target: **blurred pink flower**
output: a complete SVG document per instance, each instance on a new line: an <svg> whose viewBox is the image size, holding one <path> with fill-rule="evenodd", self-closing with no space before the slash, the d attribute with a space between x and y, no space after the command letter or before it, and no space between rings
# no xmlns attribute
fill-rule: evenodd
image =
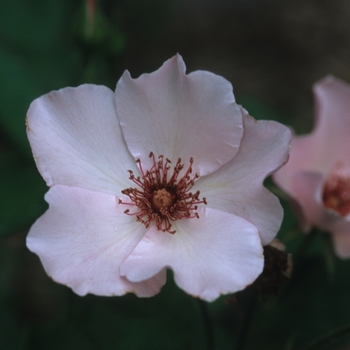
<svg viewBox="0 0 350 350"><path fill-rule="evenodd" d="M315 84L314 89L316 100L316 116L315 127L311 134L303 136L292 136L292 149L289 162L274 175L275 182L293 198L304 230L309 230L312 225L328 231L332 234L335 250L339 257L346 258L350 256L350 86L342 81L329 76Z"/></svg>
<svg viewBox="0 0 350 350"><path fill-rule="evenodd" d="M30 106L27 118L27 133L38 169L50 188L45 198L49 205L47 212L32 226L27 239L28 248L40 257L46 271L55 281L68 285L78 294L117 295L133 292L139 296L151 296L157 293L165 282L165 268L172 268L177 285L188 293L207 300L213 300L222 294L241 290L254 281L263 269L262 245L269 244L279 229L283 214L278 200L261 185L266 177L285 163L289 153L290 131L284 126L274 121L256 121L235 103L231 84L220 76L204 71L197 71L186 75L183 59L178 55L164 63L158 71L132 79L127 70L118 82L115 94L105 86L85 85L52 92L37 99Z"/></svg>

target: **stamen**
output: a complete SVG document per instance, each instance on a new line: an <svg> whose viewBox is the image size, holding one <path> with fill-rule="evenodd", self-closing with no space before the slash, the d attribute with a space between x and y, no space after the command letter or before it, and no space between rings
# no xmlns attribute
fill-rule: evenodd
<svg viewBox="0 0 350 350"><path fill-rule="evenodd" d="M343 166L339 166L335 168L335 169L326 180L323 190L323 195L322 197L324 206L330 209L334 210L343 216L347 216L350 212L350 176L344 172Z"/></svg>
<svg viewBox="0 0 350 350"><path fill-rule="evenodd" d="M153 221L158 230L173 234L177 231L172 230L172 222L178 220L185 218L199 218L197 211L199 204L207 205L206 198L200 199L200 191L193 193L189 191L194 185L199 176L197 173L191 177L192 172L193 158L190 158L190 164L181 178L182 179L178 179L180 174L184 167L179 157L174 167L172 174L169 179L169 174L171 161L161 154L156 161L154 153L150 152L149 156L152 160L152 165L150 169L145 171L142 166L141 160L137 159L136 162L140 169L142 176L135 177L133 171L129 170L129 178L138 188L131 187L120 191L130 198L131 202L124 202L119 199L117 203L132 206L136 206L138 210L132 213L129 208L125 210L125 214L136 216L136 220L142 223L148 228Z"/></svg>

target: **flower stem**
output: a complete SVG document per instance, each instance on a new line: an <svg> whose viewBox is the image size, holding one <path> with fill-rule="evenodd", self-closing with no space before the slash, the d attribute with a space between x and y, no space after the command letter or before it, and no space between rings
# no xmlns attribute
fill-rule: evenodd
<svg viewBox="0 0 350 350"><path fill-rule="evenodd" d="M205 332L206 336L207 348L209 350L213 350L215 349L214 344L214 340L212 322L210 317L208 308L206 302L198 298L197 298L201 311L204 324Z"/></svg>
<svg viewBox="0 0 350 350"><path fill-rule="evenodd" d="M349 335L350 333L350 324L348 324L335 331L329 332L329 333L304 347L303 347L298 350L318 350L322 347L328 344L332 341L338 339L344 335Z"/></svg>
<svg viewBox="0 0 350 350"><path fill-rule="evenodd" d="M245 298L244 302L245 310L243 324L237 339L236 345L234 349L237 350L241 350L245 349L247 339L249 335L254 317L256 311L257 303L257 296L255 291L248 287L244 292L245 294Z"/></svg>
<svg viewBox="0 0 350 350"><path fill-rule="evenodd" d="M324 244L324 255L326 267L328 273L330 277L334 276L335 268L335 261L334 250L332 242L331 235L327 233L323 233L322 236Z"/></svg>
<svg viewBox="0 0 350 350"><path fill-rule="evenodd" d="M301 243L293 259L296 265L303 259L306 254L306 253L314 242L315 238L317 237L319 233L318 229L314 228L310 231L310 232L306 234L306 236Z"/></svg>

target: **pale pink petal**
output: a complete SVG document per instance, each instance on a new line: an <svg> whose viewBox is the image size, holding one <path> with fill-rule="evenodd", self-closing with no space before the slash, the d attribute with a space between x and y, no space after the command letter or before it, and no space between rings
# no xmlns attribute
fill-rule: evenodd
<svg viewBox="0 0 350 350"><path fill-rule="evenodd" d="M345 218L339 215L331 210L324 207L321 202L320 198L324 181L324 177L320 173L304 172L300 172L294 175L293 191L297 197L310 226L314 225L332 234L332 237L335 251L338 256L345 259L350 257L350 226L349 217Z"/></svg>
<svg viewBox="0 0 350 350"><path fill-rule="evenodd" d="M115 109L115 95L111 90L103 86L87 85L82 85L76 88L66 88L58 91L54 91L37 99L31 104L27 116L27 132L37 166L48 186L59 184L73 186L115 194L120 194L121 190L129 186L127 169L137 171L136 165L125 144Z"/></svg>
<svg viewBox="0 0 350 350"><path fill-rule="evenodd" d="M129 150L136 159L141 159L144 164L151 165L148 159L149 152L153 152L157 156L162 155L175 162L180 157L185 164L189 163L190 156L194 158L193 171L203 175L214 171L234 157L238 150L243 131L241 111L235 102L231 84L223 78L209 72L199 71L185 75L185 65L181 56L177 55L164 63L162 67L154 73L141 75L138 79L131 79L129 72L125 72L117 85L116 93L117 103L117 111Z"/></svg>
<svg viewBox="0 0 350 350"><path fill-rule="evenodd" d="M349 112L350 108L350 85L336 78L329 76L314 85L314 91L316 98L316 127L313 133L313 146L315 157L313 160L313 167L314 163L318 167L312 169L316 171L320 170L324 173L329 171L335 162L342 162L346 164L350 163L349 157L350 141L350 116Z"/></svg>
<svg viewBox="0 0 350 350"><path fill-rule="evenodd" d="M263 245L270 243L279 230L283 217L283 211L278 199L262 186L264 179L288 160L291 134L288 128L274 121L258 121L246 114L244 118L244 133L239 151L235 158L216 172L198 180L193 191L200 190L201 196L206 198L209 207L237 215L250 222L258 228Z"/></svg>
<svg viewBox="0 0 350 350"><path fill-rule="evenodd" d="M122 295L129 292L133 292L139 296L151 296L157 294L165 281L165 272L163 271L149 280L138 283L132 283L120 276L120 264L142 238L147 230L142 224L136 222L134 218L123 213L124 206L119 204L114 196L72 187L56 185L51 188L45 197L50 206L48 210L32 227L27 238L27 245L30 250L38 255L46 271L55 281L69 286L79 295L90 293L98 295Z"/></svg>
<svg viewBox="0 0 350 350"><path fill-rule="evenodd" d="M323 181L324 183L324 177L322 174L315 172L298 172L293 175L290 188L291 193L293 193L292 198L296 198L302 210L307 226L305 227L309 228L313 225L324 222L325 220L326 211L321 202L320 196L321 196Z"/></svg>
<svg viewBox="0 0 350 350"><path fill-rule="evenodd" d="M346 165L350 164L349 154L350 144L350 85L343 82L331 76L329 76L318 82L314 87L314 92L316 100L316 110L315 127L311 134L304 136L293 136L292 145L292 151L288 163L279 171L274 175L274 179L277 184L289 194L292 195L291 188L292 177L294 173L302 171L312 171L321 173L327 175L337 162Z"/></svg>
<svg viewBox="0 0 350 350"><path fill-rule="evenodd" d="M309 227L313 225L317 226L322 229L330 232L343 231L345 226L350 230L350 226L346 219L335 211L324 206L322 200L322 194L324 182L325 180L322 174L314 172L300 172L293 175L292 191L298 200L298 202L303 210L304 215L309 225Z"/></svg>
<svg viewBox="0 0 350 350"><path fill-rule="evenodd" d="M305 229L310 229L311 226L316 226L330 233L332 237L336 254L342 258L346 258L350 257L350 217L343 217L336 212L324 206L321 199L323 187L325 179L322 174L315 172L299 172L293 175L291 186L291 191L297 200L302 210L303 218L307 225L306 225Z"/></svg>
<svg viewBox="0 0 350 350"><path fill-rule="evenodd" d="M300 172L294 175L292 189L300 204L303 209L303 212L310 226L314 225L328 232L332 235L333 242L336 254L342 258L350 258L350 217L343 217L336 212L323 206L321 198L322 190L324 182L324 176L318 173L306 172Z"/></svg>
<svg viewBox="0 0 350 350"><path fill-rule="evenodd" d="M344 217L334 210L325 207L322 196L326 179L337 174L347 177L350 164L349 152L350 146L350 85L343 82L333 77L329 76L314 85L314 92L316 99L316 110L315 127L311 134L303 136L294 136L292 142L292 150L289 162L274 175L275 182L286 191L301 210L296 211L299 215L301 212L303 229L308 229L313 225L331 233L336 253L343 258L350 257L350 216ZM345 174L341 173L345 170Z"/></svg>
<svg viewBox="0 0 350 350"><path fill-rule="evenodd" d="M341 258L345 259L350 257L350 223L348 222L344 222L343 225L344 226L342 230L332 232L333 243L336 254Z"/></svg>
<svg viewBox="0 0 350 350"><path fill-rule="evenodd" d="M296 197L292 190L293 177L295 173L303 171L313 171L313 160L315 156L315 150L313 146L313 139L309 136L298 136L292 135L291 151L290 156L288 161L283 167L273 174L273 179L275 183L291 196Z"/></svg>
<svg viewBox="0 0 350 350"><path fill-rule="evenodd" d="M131 281L140 281L150 278L166 267L171 268L174 272L174 278L177 285L191 295L199 297L211 302L221 294L231 293L243 289L254 281L262 271L264 258L257 228L242 218L208 208L199 208L199 219L184 219L175 222L174 227L178 231L174 234L165 233L150 229L145 237L137 246L134 251L123 263L121 269L121 274L126 276Z"/></svg>

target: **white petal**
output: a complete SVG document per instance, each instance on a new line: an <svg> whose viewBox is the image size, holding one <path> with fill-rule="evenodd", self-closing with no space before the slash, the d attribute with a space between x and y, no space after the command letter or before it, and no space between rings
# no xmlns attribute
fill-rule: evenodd
<svg viewBox="0 0 350 350"><path fill-rule="evenodd" d="M223 78L209 72L199 71L185 75L185 65L181 56L177 55L164 63L162 67L154 73L141 75L138 79L131 79L129 72L125 72L117 85L116 93L117 103L117 111L129 150L135 158L150 166L148 156L151 151L157 156L162 155L175 162L180 158L186 165L190 157L194 158L193 170L201 175L207 174L214 171L234 157L238 150L243 131L242 126L242 117L240 109L235 102L231 84Z"/></svg>
<svg viewBox="0 0 350 350"><path fill-rule="evenodd" d="M291 134L288 128L274 121L257 121L246 114L244 120L244 133L239 151L235 158L216 172L198 180L193 190L200 190L200 196L206 198L209 207L224 211L241 217L250 222L259 229L260 234L263 245L270 243L279 230L283 217L283 211L278 199L263 187L263 182L266 177L285 163L288 158Z"/></svg>
<svg viewBox="0 0 350 350"><path fill-rule="evenodd" d="M137 246L134 251L122 264L121 271L131 281L140 281L150 278L166 267L170 267L174 272L174 278L177 285L188 293L211 302L221 294L231 293L243 289L255 280L261 272L263 267L263 256L261 244L257 228L243 219L233 215L207 208L199 208L199 219L184 219L175 222L177 232L173 234L159 232L154 228L148 231L147 235Z"/></svg>
<svg viewBox="0 0 350 350"><path fill-rule="evenodd" d="M131 291L140 296L151 296L157 293L165 282L165 276L164 271L147 281L139 283L132 283L120 276L119 270L122 262L145 234L146 230L142 224L136 222L134 218L123 213L124 206L119 204L114 196L81 189L57 185L51 188L46 195L46 199L50 206L48 210L32 227L27 238L27 247L39 256L47 273L56 281L69 286L79 295L90 293L98 295L122 295Z"/></svg>
<svg viewBox="0 0 350 350"><path fill-rule="evenodd" d="M123 188L130 187L127 170L137 170L136 165L125 144L115 109L115 97L113 92L104 86L84 85L75 88L66 88L58 91L54 91L37 99L31 104L27 116L27 133L39 171L49 186L60 184L79 187L118 195Z"/></svg>

